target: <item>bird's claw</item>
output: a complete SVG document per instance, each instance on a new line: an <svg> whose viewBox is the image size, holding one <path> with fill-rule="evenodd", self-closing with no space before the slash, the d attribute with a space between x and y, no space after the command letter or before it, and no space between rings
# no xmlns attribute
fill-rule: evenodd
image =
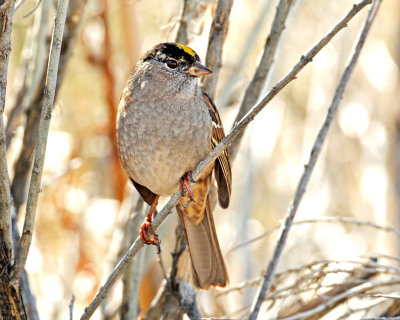
<svg viewBox="0 0 400 320"><path fill-rule="evenodd" d="M198 181L194 181L192 178L192 175L190 171L186 173L183 176L180 181L180 186L179 188L182 195L183 196L187 195L185 196L188 198L188 202L186 204L182 204L183 207L187 208L190 204L190 203L195 202L194 198L193 197L193 193L189 185L189 179L192 183L196 183ZM182 187L185 187L186 192L184 192L184 188Z"/></svg>
<svg viewBox="0 0 400 320"><path fill-rule="evenodd" d="M159 248L160 243L160 239L159 239L157 234L154 231L151 224L151 218L147 217L141 227L139 232L140 238L143 242L144 243L148 245L154 245L158 246L158 250L160 251L160 246Z"/></svg>

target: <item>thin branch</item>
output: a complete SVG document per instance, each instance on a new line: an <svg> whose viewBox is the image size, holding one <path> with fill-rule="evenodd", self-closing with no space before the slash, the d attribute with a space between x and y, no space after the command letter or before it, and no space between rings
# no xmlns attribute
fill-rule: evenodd
<svg viewBox="0 0 400 320"><path fill-rule="evenodd" d="M281 318L281 320L288 320L303 319L312 315L318 314L318 313L340 301L347 297L351 297L367 291L377 287L381 287L383 286L399 284L400 282L400 277L396 277L389 280L373 281L368 282L352 288L346 291L331 298L325 302L320 304L316 307L307 311L298 313L292 316Z"/></svg>
<svg viewBox="0 0 400 320"><path fill-rule="evenodd" d="M142 251L135 260L131 261L125 271L123 278L123 295L120 310L120 320L137 319L139 309L139 293L140 281L144 266L144 252ZM144 203L141 197L137 197L136 204L129 209L130 213L124 234L125 235L122 246L121 255L128 249L130 245L135 239L135 232L139 229L144 217L143 207ZM132 194L128 197L129 201L133 200Z"/></svg>
<svg viewBox="0 0 400 320"><path fill-rule="evenodd" d="M69 306L69 319L72 320L73 320L73 309L75 300L75 296L73 295L72 294L71 300Z"/></svg>
<svg viewBox="0 0 400 320"><path fill-rule="evenodd" d="M28 31L22 53L22 62L18 68L13 86L14 94L8 104L9 108L8 119L6 130L7 148L9 148L17 127L20 123L22 118L21 114L32 104L36 94L44 79L48 57L48 18L53 5L53 1L44 1L41 6L41 9L35 12L33 26Z"/></svg>
<svg viewBox="0 0 400 320"><path fill-rule="evenodd" d="M55 94L57 79L58 67L60 56L63 35L69 0L60 0L58 4L54 30L52 38L45 89L42 109L39 127L39 137L36 149L34 164L33 166L26 213L24 225L20 243L13 272L13 277L14 281L18 281L25 264L32 238L34 226L35 215L37 207L38 198L40 191L40 186L44 163L47 141Z"/></svg>
<svg viewBox="0 0 400 320"><path fill-rule="evenodd" d="M15 7L15 11L16 10L22 5L25 0L20 0L16 3Z"/></svg>
<svg viewBox="0 0 400 320"><path fill-rule="evenodd" d="M379 297L383 298L392 299L400 300L400 293L398 292L394 294L387 294L369 293L363 293L355 295L355 296L362 297Z"/></svg>
<svg viewBox="0 0 400 320"><path fill-rule="evenodd" d="M266 300L272 300L280 297L279 294L286 291L290 290L298 292L303 289L300 288L299 281L309 284L310 282L315 282L314 278L320 278L333 273L347 273L362 272L377 273L400 276L400 269L389 265L379 264L373 261L374 257L364 257L368 261L363 260L359 261L349 260L325 260L313 261L309 263L290 268L275 274L274 279L275 287L274 291L267 296ZM219 297L236 291L240 291L246 287L259 285L262 277L258 275L258 277L241 282L222 291L216 296ZM291 279L295 278L293 284L282 288L278 288L279 283L282 283L286 279ZM347 265L351 264L352 267L343 268L339 266L342 264ZM312 288L306 285L306 290L311 290ZM303 275L307 272L309 273L307 276ZM325 285L324 287L329 287L329 285Z"/></svg>
<svg viewBox="0 0 400 320"><path fill-rule="evenodd" d="M223 45L228 31L229 21L229 17L232 6L233 0L218 0L217 8L216 9L211 27L209 38L206 60L206 66L210 68L213 72L210 76L202 78L202 87L213 100L215 94L218 77L222 64L222 55Z"/></svg>
<svg viewBox="0 0 400 320"><path fill-rule="evenodd" d="M400 237L400 230L390 226L380 225L368 220L360 220L352 218L346 217L333 217L328 216L324 217L311 219L300 220L292 223L294 225L298 225L318 223L331 223L352 224L358 226L365 226L377 229L378 230L387 232L392 233ZM262 239L269 235L273 232L280 229L279 225L266 231L256 237L250 239L231 248L227 253L228 255L233 251Z"/></svg>
<svg viewBox="0 0 400 320"><path fill-rule="evenodd" d="M191 12L191 5L190 0L183 0L183 4L179 26L179 28L177 32L176 41L177 43L181 43L183 44L187 43L188 39L188 18Z"/></svg>
<svg viewBox="0 0 400 320"><path fill-rule="evenodd" d="M42 80L39 87L37 88L35 97L32 100L26 111L26 121L21 150L14 164L14 177L11 184L11 190L17 214L19 213L19 209L26 200L26 192L30 170L33 158L33 153L37 143L38 135L38 131L41 109L44 97L43 95L45 84L45 72L41 76ZM78 31L81 20L82 22L83 11L87 1L81 0L70 0L66 25L67 30L63 36L63 42L58 70L56 92L57 96L66 68Z"/></svg>
<svg viewBox="0 0 400 320"><path fill-rule="evenodd" d="M39 317L37 309L35 297L34 297L30 288L30 285L28 277L28 276L25 269L21 275L21 294L25 309L27 316L29 320L39 320Z"/></svg>
<svg viewBox="0 0 400 320"><path fill-rule="evenodd" d="M0 31L0 245L3 245L9 260L12 258L12 236L11 232L12 228L11 223L11 207L12 203L10 189L10 181L8 171L6 152L6 141L4 121L3 117L5 108L5 102L7 82L8 66L11 47L11 36L12 22L14 11L14 0L10 0L3 3L0 8L0 27L2 28Z"/></svg>
<svg viewBox="0 0 400 320"><path fill-rule="evenodd" d="M231 65L228 71L229 73L228 78L223 85L218 96L218 107L222 109L226 107L232 100L235 91L237 91L239 82L242 81L242 77L238 76L242 70L246 69L249 58L253 51L255 46L258 39L259 34L263 33L263 28L265 23L265 19L269 12L270 12L270 8L274 1L261 1L259 10L255 9L258 15L258 16L255 22L244 38L240 50L240 56L235 64L236 65Z"/></svg>
<svg viewBox="0 0 400 320"><path fill-rule="evenodd" d="M35 7L29 12L23 16L23 18L27 18L28 17L37 10L40 4L41 4L41 0L38 0L38 1Z"/></svg>
<svg viewBox="0 0 400 320"><path fill-rule="evenodd" d="M319 155L336 111L343 96L343 94L366 39L368 32L375 17L381 1L379 0L373 2L358 40L352 57L342 76L325 120L319 132L311 151L309 163L305 167L304 172L299 182L295 197L291 206L287 217L283 226L271 260L263 277L263 280L253 304L251 310L250 320L255 320L257 317L268 290L275 270L286 242L294 218L309 181Z"/></svg>
<svg viewBox="0 0 400 320"><path fill-rule="evenodd" d="M293 3L293 0L280 0L276 10L276 13L272 24L270 33L266 40L263 54L252 80L247 88L243 99L234 123L235 123L241 119L257 101L261 93L266 80L270 73L271 69L281 36L285 27L286 20ZM240 144L241 139L243 136L244 130L229 148L229 153L232 160L236 157Z"/></svg>
<svg viewBox="0 0 400 320"><path fill-rule="evenodd" d="M254 106L242 120L236 124L230 132L212 152L202 161L198 165L192 172L193 180L198 180L201 175L232 142L240 133L254 118L289 82L293 80L296 76L313 58L340 30L347 26L347 23L364 7L373 0L365 0L357 5L354 5L351 11L322 39L304 56L302 56L300 60L288 74L270 90L270 91L258 104ZM120 261L109 276L104 285L100 288L95 297L86 309L81 317L81 320L89 319L96 309L107 295L109 290L113 285L126 266L136 254L144 244L138 237L123 258ZM170 199L155 218L152 224L153 230L156 230L169 214L173 207L177 205L182 196L180 191L177 191Z"/></svg>

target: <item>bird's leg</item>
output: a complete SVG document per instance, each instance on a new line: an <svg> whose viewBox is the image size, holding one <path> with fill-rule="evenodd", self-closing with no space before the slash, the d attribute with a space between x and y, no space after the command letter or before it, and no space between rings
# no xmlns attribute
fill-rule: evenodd
<svg viewBox="0 0 400 320"><path fill-rule="evenodd" d="M189 206L191 202L195 202L194 198L193 197L193 193L189 185L189 180L194 183L196 182L198 182L193 180L191 171L187 172L187 174L186 172L180 180L180 185L179 189L182 194L184 194L183 187L184 186L187 192L186 197L187 195L188 201L186 205L183 205L185 208Z"/></svg>
<svg viewBox="0 0 400 320"><path fill-rule="evenodd" d="M139 232L141 240L146 244L151 245L155 245L159 246L160 242L158 236L154 231L151 224L152 220L152 216L155 210L160 196L156 195L151 205L144 222L141 227Z"/></svg>

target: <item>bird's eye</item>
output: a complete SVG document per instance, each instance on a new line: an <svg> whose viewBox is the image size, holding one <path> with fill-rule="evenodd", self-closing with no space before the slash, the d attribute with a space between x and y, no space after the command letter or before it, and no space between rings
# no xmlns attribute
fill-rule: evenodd
<svg viewBox="0 0 400 320"><path fill-rule="evenodd" d="M171 69L175 69L178 65L177 61L172 59L168 59L166 62L167 66Z"/></svg>

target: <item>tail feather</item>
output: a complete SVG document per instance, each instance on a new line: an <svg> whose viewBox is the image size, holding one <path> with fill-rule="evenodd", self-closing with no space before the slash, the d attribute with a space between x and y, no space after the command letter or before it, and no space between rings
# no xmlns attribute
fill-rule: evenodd
<svg viewBox="0 0 400 320"><path fill-rule="evenodd" d="M193 277L195 285L199 288L206 289L211 286L225 286L228 282L228 275L220 248L216 232L212 213L208 197L207 197L204 215L202 220L198 223L189 218L190 214L185 213L186 210L190 210L190 205L187 209L177 205L177 210L183 227L185 231L192 263Z"/></svg>

